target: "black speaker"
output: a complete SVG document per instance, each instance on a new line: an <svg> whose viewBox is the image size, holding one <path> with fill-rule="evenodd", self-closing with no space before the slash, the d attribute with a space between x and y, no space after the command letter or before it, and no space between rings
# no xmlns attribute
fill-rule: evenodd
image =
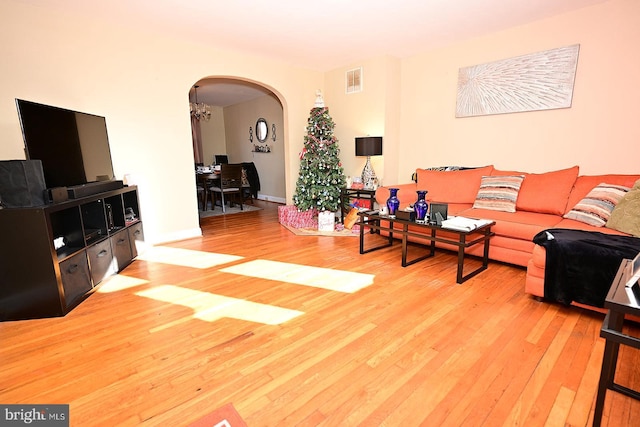
<svg viewBox="0 0 640 427"><path fill-rule="evenodd" d="M48 189L49 202L56 203L67 201L69 197L68 196L68 192L67 187L56 187Z"/></svg>
<svg viewBox="0 0 640 427"><path fill-rule="evenodd" d="M28 207L33 207L45 205L47 203L46 188L41 160L5 160L0 162L0 205L5 208Z"/></svg>

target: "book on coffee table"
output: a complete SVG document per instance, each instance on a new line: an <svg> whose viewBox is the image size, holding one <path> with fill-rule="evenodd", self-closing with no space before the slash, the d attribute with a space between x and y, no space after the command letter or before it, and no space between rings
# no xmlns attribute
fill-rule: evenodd
<svg viewBox="0 0 640 427"><path fill-rule="evenodd" d="M482 219L478 219L470 218L459 216L451 216L442 222L442 227L448 229L460 231L469 232L491 223L493 222L492 220Z"/></svg>

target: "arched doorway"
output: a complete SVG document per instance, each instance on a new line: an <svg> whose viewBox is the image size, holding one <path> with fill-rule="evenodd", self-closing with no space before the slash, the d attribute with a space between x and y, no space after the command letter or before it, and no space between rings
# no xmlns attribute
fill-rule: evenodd
<svg viewBox="0 0 640 427"><path fill-rule="evenodd" d="M257 83L236 78L222 77L207 77L195 82L189 93L189 99L193 104L197 92L197 101L208 105L211 115L208 120L192 118L192 128L194 139L199 138L200 148L194 141L194 163L198 160L205 165L214 164L214 155L226 155L231 163L253 162L260 178L260 188L258 199L286 203L285 176L284 113L282 103L276 94L268 88ZM265 138L259 140L255 130L259 120L261 129L265 132Z"/></svg>

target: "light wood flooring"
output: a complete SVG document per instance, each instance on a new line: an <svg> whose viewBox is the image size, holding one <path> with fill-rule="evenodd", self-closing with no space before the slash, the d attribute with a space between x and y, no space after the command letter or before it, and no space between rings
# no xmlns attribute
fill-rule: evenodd
<svg viewBox="0 0 640 427"><path fill-rule="evenodd" d="M360 256L357 237L296 236L277 223L277 204L256 201L264 210L201 220L204 236L152 248L65 317L0 323L0 403L70 403L71 426L185 426L230 401L250 426L590 426L605 340L599 337L603 314L536 301L524 293L525 269L491 262L488 270L461 285L455 284L455 255L441 252L433 258L402 269L399 246ZM607 395L603 426L640 426L640 403L610 391ZM640 390L639 352L622 347L617 382ZM639 328L628 331L640 335Z"/></svg>

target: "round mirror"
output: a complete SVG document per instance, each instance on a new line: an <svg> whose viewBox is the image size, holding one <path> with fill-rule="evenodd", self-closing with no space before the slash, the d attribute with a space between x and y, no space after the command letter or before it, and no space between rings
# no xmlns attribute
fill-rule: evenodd
<svg viewBox="0 0 640 427"><path fill-rule="evenodd" d="M268 132L268 128L266 120L263 118L259 118L256 124L256 136L259 142L265 142L267 138Z"/></svg>

